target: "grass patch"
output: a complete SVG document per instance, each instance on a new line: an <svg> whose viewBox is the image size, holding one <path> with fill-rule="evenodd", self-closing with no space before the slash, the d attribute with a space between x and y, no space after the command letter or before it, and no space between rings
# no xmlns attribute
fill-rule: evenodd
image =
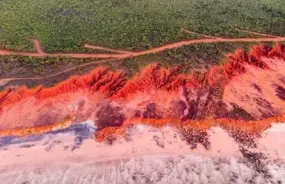
<svg viewBox="0 0 285 184"><path fill-rule="evenodd" d="M192 31L215 36L232 37L257 37L234 30L237 27L253 31L277 35L285 35L285 3L280 0L263 0L257 1L239 0L140 0L21 0L0 0L0 48L20 50L34 50L31 39L39 39L47 52L61 51L66 52L90 52L102 53L102 51L96 51L82 48L83 43L87 43L116 49L143 50L182 40L197 38L197 35L188 34L181 31L181 27L185 27ZM253 43L219 43L215 44L202 44L192 45L144 56L104 64L114 69L122 69L132 75L136 73L139 69L150 63L159 62L168 67L177 64L184 64L183 72L187 73L194 68L204 68L210 65L221 64L224 60L224 55L238 48L248 49ZM6 62L9 67L14 67L8 62L15 61L33 72L44 75L59 66L63 68L80 64L95 61L91 59L51 58L36 58L12 56L0 57L0 62ZM3 64L1 75L6 73L6 65Z"/></svg>
<svg viewBox="0 0 285 184"><path fill-rule="evenodd" d="M262 0L258 1L238 0L158 0L66 0L60 1L56 0L0 0L0 47L3 48L33 50L30 38L36 38L40 39L46 51L75 51L81 50L82 44L86 42L113 48L138 49L146 49L183 39L187 39L188 36L180 31L181 26L185 26L194 31L201 33L219 36L238 37L244 36L244 34L234 30L235 27L272 34L281 35L285 35L285 3L279 0Z"/></svg>
<svg viewBox="0 0 285 184"><path fill-rule="evenodd" d="M167 50L163 52L159 53L142 56L135 58L121 61L120 65L114 68L126 68L131 74L135 74L140 69L149 64L157 62L161 64L166 67L170 67L174 65L183 65L183 71L181 72L188 73L194 69L198 69L211 68L211 66L223 64L226 60L226 54L234 52L237 49L243 49L248 51L252 46L257 43L218 43L214 44L201 44L186 46L179 48L171 50ZM269 44L273 43L266 43Z"/></svg>

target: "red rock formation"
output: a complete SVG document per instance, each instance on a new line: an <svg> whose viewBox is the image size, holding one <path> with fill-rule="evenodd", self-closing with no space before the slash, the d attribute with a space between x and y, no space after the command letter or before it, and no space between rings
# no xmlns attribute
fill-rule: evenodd
<svg viewBox="0 0 285 184"><path fill-rule="evenodd" d="M242 119L247 120L256 119L259 114L257 113L253 117L253 112L261 110L268 115L260 118L269 117L278 113L284 113L282 108L284 95L284 84L282 81L284 67L276 67L272 70L271 62L263 58L279 58L278 64L285 59L285 49L284 45L278 44L273 48L262 45L254 46L248 54L242 50L238 50L233 54L227 55L227 63L221 66L215 66L207 72L195 72L188 75L180 73L180 67L176 66L167 69L158 64L152 64L147 67L130 80L127 80L126 74L122 72L115 72L111 71L107 68L98 68L86 75L82 76L74 76L50 88L39 87L31 89L24 87L16 89L10 89L0 93L0 118L3 113L7 113L10 107L14 107L20 104L22 109L30 109L23 104L19 103L32 96L38 103L44 100L47 105L50 99L60 99L62 95L66 96L64 105L68 104L68 100L72 100L72 95L80 91L84 91L90 101L92 101L91 96L99 92L103 97L102 101L107 101L111 106L100 111L101 105L93 104L96 108L89 109L88 105L78 109L87 108L88 115L86 117L81 113L84 118L91 116L100 120L103 135L119 130L113 126L121 126L124 119L138 117L142 122L144 118L151 122L149 118L155 119L154 121L159 124L165 124L163 120L168 119L175 123L182 124L185 122L197 120L199 122L210 117L216 119L226 118L227 122L237 121L233 119ZM265 86L260 86L254 83L269 76L274 76L271 83L267 82ZM260 94L271 99L273 94L279 98L272 100L273 105L269 104L271 101L259 97L256 92L257 88ZM117 120L112 121L107 117L110 111L110 116ZM35 112L47 113L48 109L43 112L36 108ZM53 101L52 105L45 107L52 108L57 104ZM268 92L269 86L277 88ZM236 85L239 85L242 90L238 91ZM247 84L247 89L243 89L243 84ZM255 87L248 91L250 85ZM247 78L251 78L257 81L251 81ZM237 99L236 97L247 98L245 99ZM267 90L268 95L262 93ZM251 111L253 106L255 107L255 111ZM94 117L91 113L96 111Z"/></svg>
<svg viewBox="0 0 285 184"><path fill-rule="evenodd" d="M116 95L116 97L126 97L137 92L148 92L161 89L170 90L176 89L179 85L183 84L184 80L182 76L179 76L179 67L173 67L169 69L162 68L159 64L152 64L147 67L126 84Z"/></svg>
<svg viewBox="0 0 285 184"><path fill-rule="evenodd" d="M273 49L269 51L268 56L268 57L273 58L271 57L276 57L281 59L285 59L285 45L283 44L276 44L273 48Z"/></svg>
<svg viewBox="0 0 285 184"><path fill-rule="evenodd" d="M137 92L148 92L154 90L159 90L161 89L169 91L178 89L182 86L190 87L195 87L209 85L215 85L218 80L220 84L225 80L229 80L235 76L246 72L246 65L251 65L263 69L269 69L268 64L263 62L261 58L264 57L272 57L285 58L285 46L277 43L276 46L272 48L264 45L259 45L252 48L248 54L242 50L238 50L233 54L227 54L227 63L222 66L215 66L207 72L201 73L197 72L187 75L179 74L179 67L177 66L167 69L163 68L158 64L154 64L150 65L143 70L132 79L127 81L125 73L119 72L113 72L106 68L98 68L86 75L82 76L74 76L65 81L64 81L53 87L47 88L39 87L32 89L28 89L24 87L17 89L10 89L0 93L0 107L6 106L7 104L14 103L29 96L34 96L39 99L44 99L66 93L73 92L83 89L87 89L91 92L101 92L109 96L124 97Z"/></svg>
<svg viewBox="0 0 285 184"><path fill-rule="evenodd" d="M128 129L137 124L141 124L150 126L158 128L163 127L167 125L181 130L185 130L190 129L204 132L205 131L212 127L219 126L226 130L230 132L235 131L246 132L244 133L258 135L270 127L272 122L276 123L285 121L285 113L275 117L269 118L262 120L253 121L237 120L233 120L225 118L226 119L211 119L197 120L183 121L175 119L129 119L125 121L122 126L118 127L108 127L100 131L96 132L95 139L100 142L107 140L111 137L114 139L117 136L123 135Z"/></svg>
<svg viewBox="0 0 285 184"><path fill-rule="evenodd" d="M31 89L25 87L21 87L17 89L11 89L4 91L0 93L0 109L6 106L14 104L24 99L32 96L39 100L41 100L54 97L59 95L64 94L75 92L81 90L87 90L92 93L96 92L100 92L106 95L106 96L110 96L124 86L126 82L126 74L119 72L113 72L106 68L98 68L88 74L83 76L74 76L60 83L53 87L46 88L42 87L38 87Z"/></svg>

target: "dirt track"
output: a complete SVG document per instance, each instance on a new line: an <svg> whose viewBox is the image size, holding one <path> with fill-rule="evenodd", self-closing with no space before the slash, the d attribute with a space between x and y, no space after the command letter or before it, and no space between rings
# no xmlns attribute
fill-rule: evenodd
<svg viewBox="0 0 285 184"><path fill-rule="evenodd" d="M0 50L0 56L4 56L15 55L19 56L38 57L58 57L81 58L87 58L104 59L108 58L119 59L123 59L140 56L150 54L158 53L163 51L177 48L189 45L197 44L202 43L219 43L242 42L281 42L285 41L285 37L278 37L276 38L212 38L200 39L184 41L177 42L172 44L168 44L160 47L154 48L144 51L123 53L121 51L117 51L122 53L121 54L100 54L78 53L47 53L43 52L41 48L40 49L39 41L34 41L34 45L37 52L12 51L8 50ZM90 47L88 48L93 47L97 49L101 47L87 45ZM114 51L113 48L112 51Z"/></svg>
<svg viewBox="0 0 285 184"><path fill-rule="evenodd" d="M120 59L101 59L103 60L98 60L96 61L83 64L75 66L76 67L69 68L65 70L60 70L62 71L43 77L30 77L14 78L10 78L0 79L0 87L3 86L12 81L27 80L39 80L46 79L58 76L65 73L69 72L73 70L94 64L98 64L103 63L115 61Z"/></svg>
<svg viewBox="0 0 285 184"><path fill-rule="evenodd" d="M47 53L42 50L39 40L33 40L34 47L36 52L15 51L9 50L0 50L0 56L7 56L11 55L33 57L56 57L79 58L84 58L103 59L101 60L76 66L60 72L47 76L43 77L27 78L8 78L0 80L0 86L8 82L15 80L40 80L40 79L53 77L70 71L75 69L97 63L103 63L108 62L140 56L162 52L166 50L170 50L189 45L204 43L225 43L248 42L285 42L285 37L280 37L272 35L243 30L237 28L238 31L240 31L261 36L264 36L264 38L225 38L206 35L190 31L185 28L181 29L186 33L193 34L197 34L205 38L183 41L178 42L158 47L143 51L135 52L122 50L118 50L85 44L83 47L85 48L92 49L101 50L109 52L114 52L112 53L101 54L83 53Z"/></svg>
<svg viewBox="0 0 285 184"><path fill-rule="evenodd" d="M252 34L262 36L269 37L280 38L280 36L278 36L267 34L260 33L252 31L245 30L237 28L236 29L237 31L244 32L250 34Z"/></svg>

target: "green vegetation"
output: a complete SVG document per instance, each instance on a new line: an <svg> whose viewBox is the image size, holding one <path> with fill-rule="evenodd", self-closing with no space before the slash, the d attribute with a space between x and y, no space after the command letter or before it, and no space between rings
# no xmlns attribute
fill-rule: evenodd
<svg viewBox="0 0 285 184"><path fill-rule="evenodd" d="M158 62L162 64L162 65L166 67L170 67L174 65L182 65L185 73L189 72L193 69L205 69L209 68L214 65L222 64L225 60L225 56L226 54L234 52L237 48L242 49L249 51L252 45L254 45L257 43L220 43L216 44L198 44L190 46L186 46L179 48L167 51L161 52L162 53L148 55L126 60L119 64L119 66L111 66L114 68L122 68L128 70L132 74L136 73L140 68L154 62ZM274 43L267 43L266 44L271 45Z"/></svg>
<svg viewBox="0 0 285 184"><path fill-rule="evenodd" d="M87 41L94 44L114 48L137 49L144 49L187 38L187 34L182 33L180 29L182 25L193 31L206 34L239 37L245 35L233 29L236 27L266 33L281 35L285 35L285 3L281 0L261 0L257 1L243 0L128 0L18 0L0 0L0 48L23 49L33 49L30 40L32 38L39 38L47 51L69 51L80 50L80 46Z"/></svg>
<svg viewBox="0 0 285 184"><path fill-rule="evenodd" d="M236 28L277 35L285 35L285 3L281 0L261 0L257 1L245 0L60 0L0 0L0 48L20 50L34 50L31 39L39 39L42 45L47 52L61 51L66 52L78 51L83 52L96 52L100 53L104 51L96 51L82 48L82 44L86 43L108 47L133 50L143 50L185 39L200 38L196 35L184 33L180 28L184 27L195 32L216 36L233 37L257 37L236 30ZM166 66L177 64L183 65L183 72L188 72L195 68L206 68L210 65L222 64L225 53L231 52L238 48L248 49L252 43L221 43L217 44L196 44L162 52L104 64L115 69L121 69L133 75L142 67L153 62L159 62ZM19 77L40 75L44 76L85 63L94 62L94 59L45 58L36 58L13 56L0 57L0 76L4 78L10 76ZM83 73L93 68L96 64L73 71L69 75ZM60 77L55 83L67 76Z"/></svg>

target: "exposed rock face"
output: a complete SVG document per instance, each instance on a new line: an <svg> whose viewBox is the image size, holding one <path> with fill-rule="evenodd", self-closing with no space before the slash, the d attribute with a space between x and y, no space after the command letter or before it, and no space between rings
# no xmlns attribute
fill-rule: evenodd
<svg viewBox="0 0 285 184"><path fill-rule="evenodd" d="M253 47L249 53L239 50L227 56L228 62L221 66L216 66L206 72L195 72L189 75L181 74L179 66L164 68L158 64L153 64L148 66L129 81L125 73L112 71L107 68L98 68L85 76L75 76L53 87L48 88L38 87L30 90L24 87L4 91L0 93L0 130L21 128L45 125L60 121L69 116L74 117L73 121L83 121L89 119L97 120L99 130L111 126L121 126L126 119L135 118L168 119L176 119L184 121L193 120L202 120L208 118L223 118L247 120L254 120L277 116L285 112L285 46L277 45L273 48L262 45ZM21 114L17 117L10 114Z"/></svg>
<svg viewBox="0 0 285 184"><path fill-rule="evenodd" d="M98 68L84 76L75 76L53 87L28 89L24 87L0 92L0 135L9 135L0 139L0 155L4 164L10 166L12 161L22 162L27 165L33 162L38 164L40 158L49 164L59 162L58 157L63 155L65 159L74 156L70 163L86 158L98 160L116 156L122 161L110 167L107 163L101 164L96 163L93 168L88 166L71 168L62 172L47 171L43 174L39 174L34 170L28 175L22 172L7 172L7 168L0 177L4 181L11 182L16 181L46 181L50 183L56 178L62 183L64 177L68 183L72 183L80 181L84 182L91 176L90 183L104 181L118 181L122 183L199 183L198 177L203 178L202 183L218 183L222 180L226 183L279 183L284 182L285 167L283 162L269 162L268 157L284 157L285 153L281 148L284 141L284 127L271 128L271 123L285 121L285 47L279 44L273 48L266 46L256 46L248 54L240 49L233 54L228 55L228 62L222 66L217 66L206 72L186 75L179 73L180 67L164 68L157 64L150 65L129 81L123 72L113 72L106 68ZM170 153L171 157L167 158L149 157L143 157L137 160L122 160L123 156L133 157L134 155ZM197 156L191 155L193 151L218 156L225 155L232 156L231 160ZM62 125L67 118L71 125L61 129L55 129L54 125ZM174 154L189 155L182 158L173 158ZM25 149L24 156L20 155L18 150ZM91 123L77 124L89 119ZM105 177L103 173L111 173L110 177ZM102 142L112 146L101 146ZM20 138L11 135L26 136ZM39 154L39 158L35 157L35 153ZM16 143L21 145L9 146ZM277 137L282 140L275 141ZM122 174L121 168L126 172ZM72 173L78 173L80 169L80 175ZM138 163L139 167L133 166Z"/></svg>
<svg viewBox="0 0 285 184"><path fill-rule="evenodd" d="M103 104L101 106L96 114L97 122L97 126L99 130L103 129L110 126L121 126L123 123L125 119L124 114L120 113L120 107L113 107L109 104Z"/></svg>

